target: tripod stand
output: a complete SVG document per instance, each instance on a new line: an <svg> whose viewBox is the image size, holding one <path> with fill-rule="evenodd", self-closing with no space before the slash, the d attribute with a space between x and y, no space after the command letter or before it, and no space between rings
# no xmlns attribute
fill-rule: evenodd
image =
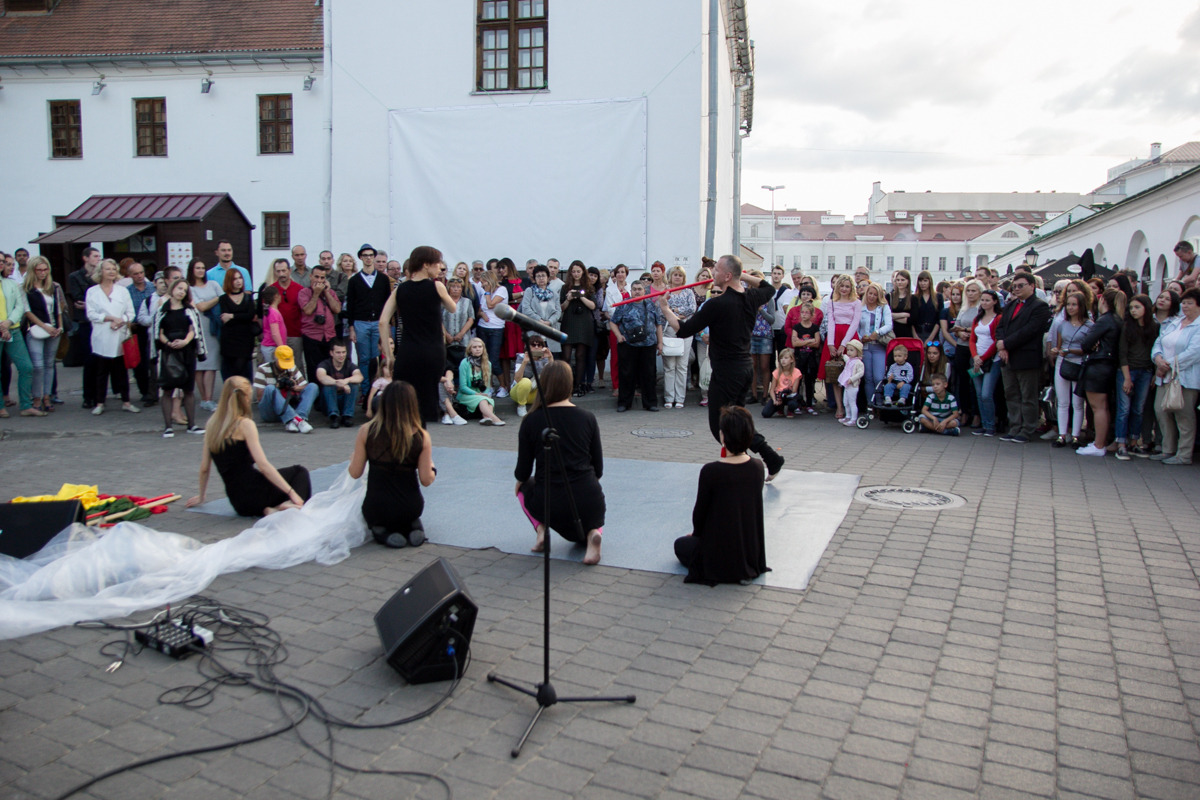
<svg viewBox="0 0 1200 800"><path fill-rule="evenodd" d="M504 686L536 699L538 707L521 737L510 753L514 759L518 757L526 741L545 710L559 702L578 703L601 702L636 703L636 696L558 697L550 679L550 563L551 533L548 522L550 518L550 497L548 482L552 460L564 480L565 491L575 529L586 539L586 532L583 528L562 457L559 434L552 422L550 406L542 405L546 419L546 427L542 433L542 470L538 477L548 484L543 490L543 505L541 522L545 528L542 547L544 592L543 625L543 667L542 682L535 684L532 689L492 673L488 673L487 680ZM537 366L527 341L525 358L533 368L535 383L538 378Z"/></svg>

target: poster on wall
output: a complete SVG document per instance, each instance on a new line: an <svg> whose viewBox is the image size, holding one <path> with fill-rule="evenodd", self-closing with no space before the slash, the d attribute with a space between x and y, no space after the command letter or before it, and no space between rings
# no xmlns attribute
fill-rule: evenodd
<svg viewBox="0 0 1200 800"><path fill-rule="evenodd" d="M191 242L169 242L167 246L168 260L168 266L176 266L182 269L186 269L188 262L193 258L193 247Z"/></svg>

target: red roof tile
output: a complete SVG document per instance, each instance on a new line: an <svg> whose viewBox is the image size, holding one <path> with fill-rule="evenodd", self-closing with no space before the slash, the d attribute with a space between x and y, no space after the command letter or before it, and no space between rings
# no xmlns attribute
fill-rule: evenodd
<svg viewBox="0 0 1200 800"><path fill-rule="evenodd" d="M216 54L251 51L309 51L323 48L322 8L311 0L95 0L61 0L51 13L42 15L11 15L0 17L0 61L9 58L117 56L160 54Z"/></svg>
<svg viewBox="0 0 1200 800"><path fill-rule="evenodd" d="M93 195L64 217L58 218L59 225L87 223L187 221L198 221L203 219L223 200L228 198L227 193L178 195L170 194L144 195Z"/></svg>

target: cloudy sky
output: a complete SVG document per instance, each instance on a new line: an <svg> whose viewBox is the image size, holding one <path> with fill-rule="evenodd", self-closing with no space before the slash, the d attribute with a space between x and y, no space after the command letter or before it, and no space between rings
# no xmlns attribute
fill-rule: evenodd
<svg viewBox="0 0 1200 800"><path fill-rule="evenodd" d="M1151 142L1162 142L1165 149L1200 138L1200 8L1194 0L1144 0L1140 3L1099 0L1012 0L987 4L957 0L811 2L807 0L753 0L748 4L750 33L756 47L755 127L744 144L743 201L769 208L770 196L760 185L785 185L776 195L776 208L826 209L844 214L865 213L872 182L881 180L884 191L1089 191L1106 181L1106 169L1132 157L1146 157Z"/></svg>

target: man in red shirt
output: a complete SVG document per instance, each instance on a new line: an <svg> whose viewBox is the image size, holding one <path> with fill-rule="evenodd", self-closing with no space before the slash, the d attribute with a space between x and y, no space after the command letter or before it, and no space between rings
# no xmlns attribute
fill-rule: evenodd
<svg viewBox="0 0 1200 800"><path fill-rule="evenodd" d="M292 280L291 263L286 259L277 259L273 264L273 274L276 279L273 285L279 290L281 299L279 309L285 323L287 343L295 355L297 363L296 368L306 374L303 357L302 326L302 310L299 300L300 293L302 288L298 282Z"/></svg>

